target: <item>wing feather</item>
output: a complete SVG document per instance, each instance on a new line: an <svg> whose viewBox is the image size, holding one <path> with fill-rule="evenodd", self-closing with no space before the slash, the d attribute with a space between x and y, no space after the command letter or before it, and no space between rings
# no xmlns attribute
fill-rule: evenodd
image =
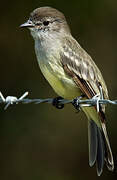
<svg viewBox="0 0 117 180"><path fill-rule="evenodd" d="M105 99L106 98L108 98L108 92L106 86L106 85L102 76L101 73L96 65L93 61L91 57L87 54L87 52L83 50L80 45L79 45L75 39L70 39L65 38L65 45L64 45L60 55L61 57L61 62L65 71L72 76L76 84L80 86L81 90L85 92L88 98L92 98L95 94L99 94L100 91L99 86L100 85L102 86ZM87 90L87 94L86 92Z"/></svg>

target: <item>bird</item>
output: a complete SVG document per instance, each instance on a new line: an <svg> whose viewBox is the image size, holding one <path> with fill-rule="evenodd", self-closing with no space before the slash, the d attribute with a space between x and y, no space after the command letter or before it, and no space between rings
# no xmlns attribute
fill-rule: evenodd
<svg viewBox="0 0 117 180"><path fill-rule="evenodd" d="M35 46L35 51L38 63L41 71L45 78L49 83L54 90L58 94L58 98L62 98L72 100L79 97L82 99L88 99L93 98L100 95L100 88L102 88L103 95L105 99L109 99L107 87L101 73L99 69L91 57L81 46L72 35L69 26L65 17L63 13L56 9L51 7L46 6L44 7L39 7L32 11L28 19L24 24L20 25L20 27L29 29L34 40ZM96 164L97 172L98 177L102 174L104 165L107 165L108 170L113 171L114 169L114 162L112 153L106 128L105 105L99 105L99 112L97 111L96 106L88 107L81 107L82 111L85 113L88 120L88 133L89 155L89 164L91 167ZM74 103L74 104L76 108L76 103Z"/></svg>

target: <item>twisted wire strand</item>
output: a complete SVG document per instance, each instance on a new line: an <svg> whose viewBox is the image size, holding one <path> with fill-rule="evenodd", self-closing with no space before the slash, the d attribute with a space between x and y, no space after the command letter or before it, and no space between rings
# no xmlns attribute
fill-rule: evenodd
<svg viewBox="0 0 117 180"><path fill-rule="evenodd" d="M4 104L5 105L4 109L6 110L10 105L16 104L16 105L20 103L24 104L28 104L31 103L36 104L47 103L52 104L52 103L54 99L55 98L39 99L30 99L25 97L30 93L26 92L19 98L18 98L14 96L7 96L6 99L0 91L0 104ZM105 104L110 104L117 105L117 100L103 99L103 94L101 93L103 93L100 89L100 95L97 95L95 96L91 99L84 99L86 100L79 98L77 98L77 104L82 107L82 106L85 107L95 106L96 104L97 108L97 111L99 111L99 105L102 104L107 105ZM66 104L73 103L74 100L70 100L63 99L59 100L59 103L62 104Z"/></svg>

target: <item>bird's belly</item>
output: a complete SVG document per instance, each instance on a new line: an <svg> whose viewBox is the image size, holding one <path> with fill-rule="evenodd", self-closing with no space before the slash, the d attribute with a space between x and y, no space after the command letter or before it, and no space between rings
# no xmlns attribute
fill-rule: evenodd
<svg viewBox="0 0 117 180"><path fill-rule="evenodd" d="M39 64L40 66L40 68L44 76L52 87L57 94L62 97L66 99L74 99L74 98L79 96L81 95L81 91L80 90L76 85L72 79L73 78L68 77L68 75L66 75L62 67L61 66L61 70L60 68L58 73L57 71L55 72L51 71L51 68L50 70L49 66ZM61 71L61 75L60 73Z"/></svg>

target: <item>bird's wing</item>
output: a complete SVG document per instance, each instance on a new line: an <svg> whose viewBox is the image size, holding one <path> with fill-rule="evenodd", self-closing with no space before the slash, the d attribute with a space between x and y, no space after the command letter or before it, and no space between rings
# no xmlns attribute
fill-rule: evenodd
<svg viewBox="0 0 117 180"><path fill-rule="evenodd" d="M63 41L64 41L64 45L60 55L61 57L61 62L63 66L65 72L70 76L71 76L76 84L81 90L88 98L92 98L95 95L100 93L100 86L102 86L104 97L104 98L108 98L108 93L106 85L100 71L92 59L87 53L87 52L83 50L76 40L71 37L71 39L66 37L65 38Z"/></svg>

